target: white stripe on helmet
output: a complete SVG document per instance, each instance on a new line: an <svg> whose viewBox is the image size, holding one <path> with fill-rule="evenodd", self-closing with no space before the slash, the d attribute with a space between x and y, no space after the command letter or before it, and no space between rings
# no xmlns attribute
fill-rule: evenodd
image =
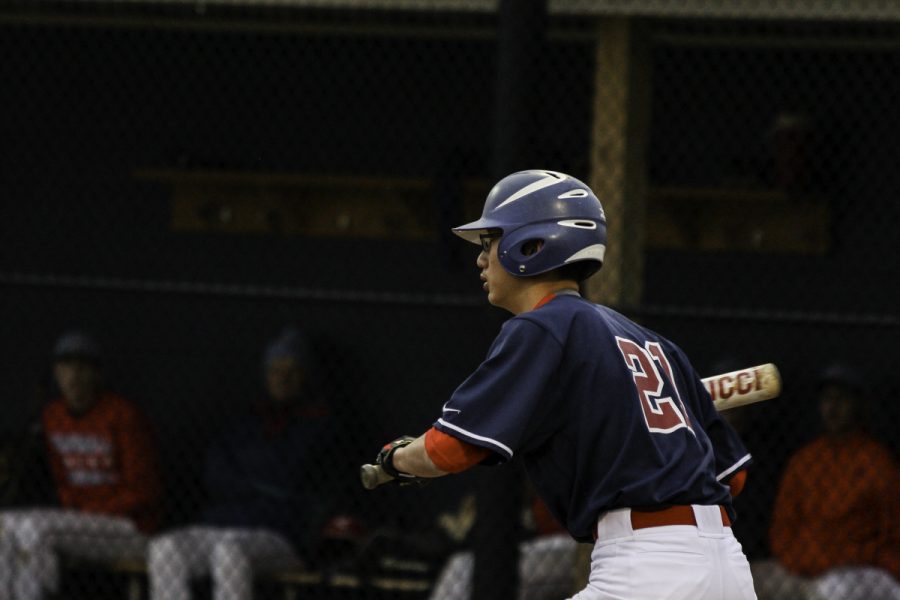
<svg viewBox="0 0 900 600"><path fill-rule="evenodd" d="M513 194L497 206L495 210L499 209L506 205L516 201L530 194L555 184L560 183L569 177L562 173L551 171L543 171L547 176L524 187Z"/></svg>
<svg viewBox="0 0 900 600"><path fill-rule="evenodd" d="M580 250L566 259L564 262L568 263L579 260L591 259L600 261L601 263L604 259L606 246L603 244L594 244Z"/></svg>

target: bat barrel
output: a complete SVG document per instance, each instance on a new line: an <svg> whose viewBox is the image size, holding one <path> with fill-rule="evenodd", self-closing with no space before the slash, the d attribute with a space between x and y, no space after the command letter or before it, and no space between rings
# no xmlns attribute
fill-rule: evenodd
<svg viewBox="0 0 900 600"><path fill-rule="evenodd" d="M777 367L771 363L761 365L706 378L703 381L718 411L725 410L739 406L771 399L781 394L781 378Z"/></svg>

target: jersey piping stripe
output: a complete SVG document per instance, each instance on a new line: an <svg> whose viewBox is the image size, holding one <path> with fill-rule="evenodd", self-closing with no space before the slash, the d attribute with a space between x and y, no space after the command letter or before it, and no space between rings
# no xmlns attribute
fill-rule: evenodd
<svg viewBox="0 0 900 600"><path fill-rule="evenodd" d="M738 461L734 465L717 476L717 481L720 481L734 472L751 459L751 454L748 453Z"/></svg>
<svg viewBox="0 0 900 600"><path fill-rule="evenodd" d="M463 434L474 439L487 442L503 450L505 454L507 454L509 458L512 458L514 452L509 447L494 439L475 434L445 421L440 417L437 422L443 425L443 426Z"/></svg>

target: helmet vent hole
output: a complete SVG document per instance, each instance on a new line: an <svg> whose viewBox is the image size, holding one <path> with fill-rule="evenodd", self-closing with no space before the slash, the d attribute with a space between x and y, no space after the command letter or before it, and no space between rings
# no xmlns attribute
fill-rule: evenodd
<svg viewBox="0 0 900 600"><path fill-rule="evenodd" d="M593 221L575 219L577 220L571 220L561 221L557 224L567 227L578 228L582 229L595 230L597 227L597 223Z"/></svg>
<svg viewBox="0 0 900 600"><path fill-rule="evenodd" d="M559 195L558 199L583 198L588 197L588 191L583 189L574 189Z"/></svg>

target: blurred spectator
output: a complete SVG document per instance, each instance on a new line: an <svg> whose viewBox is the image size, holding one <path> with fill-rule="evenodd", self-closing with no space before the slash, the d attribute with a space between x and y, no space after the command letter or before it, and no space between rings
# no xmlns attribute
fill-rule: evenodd
<svg viewBox="0 0 900 600"><path fill-rule="evenodd" d="M327 518L336 510L340 488L336 463L341 453L335 451L341 434L327 399L316 393L312 384L311 359L308 341L298 330L288 328L270 342L263 355L264 394L251 411L226 428L207 450L205 473L207 502L194 524L159 535L150 543L149 562L151 593L154 600L189 600L192 580L211 574L214 600L246 600L253 597L253 572L302 567L312 556Z"/></svg>
<svg viewBox="0 0 900 600"><path fill-rule="evenodd" d="M842 365L834 365L823 373L817 389L818 405L822 431L820 436L796 452L789 462L782 477L773 512L770 534L771 549L777 560L755 565L754 574L760 599L807 598L819 600L900 599L900 540L898 536L898 474L896 462L887 448L868 434L865 427L865 382L857 371Z"/></svg>
<svg viewBox="0 0 900 600"><path fill-rule="evenodd" d="M146 420L132 403L104 388L100 349L94 339L81 332L69 332L58 339L53 352L53 377L62 395L43 408L42 421L47 450L60 508L30 508L0 513L0 597L18 600L35 600L42 597L45 591L56 591L59 585L59 553L78 558L101 561L126 558L143 559L146 551L146 534L155 530L160 522L161 485L154 444Z"/></svg>

